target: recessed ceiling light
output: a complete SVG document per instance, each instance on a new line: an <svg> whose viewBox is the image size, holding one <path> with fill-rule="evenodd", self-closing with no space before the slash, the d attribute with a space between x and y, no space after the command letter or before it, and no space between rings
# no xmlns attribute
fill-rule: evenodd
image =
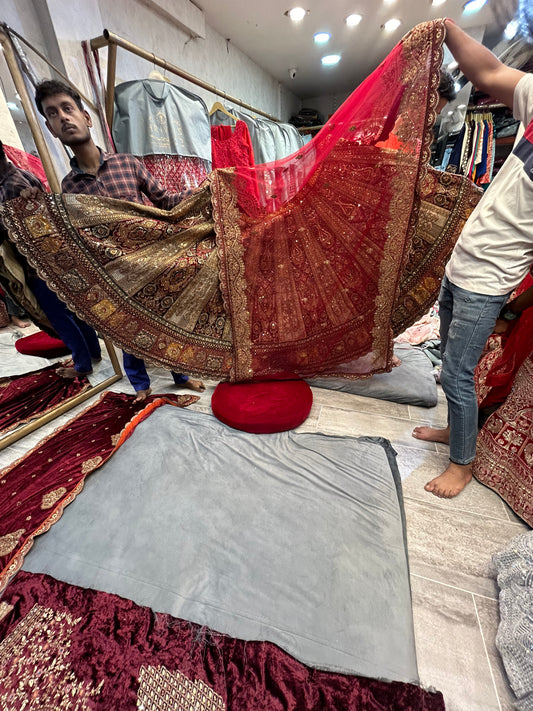
<svg viewBox="0 0 533 711"><path fill-rule="evenodd" d="M454 84L454 88L457 93L460 91L462 87L460 83L459 82L455 82Z"/></svg>
<svg viewBox="0 0 533 711"><path fill-rule="evenodd" d="M397 19L398 18L393 18L384 23L383 28L388 32L392 32L396 30L401 24L401 20Z"/></svg>
<svg viewBox="0 0 533 711"><path fill-rule="evenodd" d="M437 7L443 4L447 1L445 0L432 0L432 6Z"/></svg>
<svg viewBox="0 0 533 711"><path fill-rule="evenodd" d="M395 3L397 1L395 0L383 0L384 4L387 5L391 5Z"/></svg>
<svg viewBox="0 0 533 711"><path fill-rule="evenodd" d="M458 105L457 108L460 109L464 109L466 108L466 104L460 104L462 105Z"/></svg>
<svg viewBox="0 0 533 711"><path fill-rule="evenodd" d="M284 14L288 15L293 22L300 22L306 16L307 12L304 8L300 7L295 7L285 12L287 13Z"/></svg>
<svg viewBox="0 0 533 711"><path fill-rule="evenodd" d="M518 21L515 19L509 22L505 28L504 33L504 37L508 40L512 40L515 36L518 30Z"/></svg>
<svg viewBox="0 0 533 711"><path fill-rule="evenodd" d="M340 55L334 54L332 55L327 55L323 57L322 57L321 61L323 65L328 66L336 65L340 60L341 59Z"/></svg>
<svg viewBox="0 0 533 711"><path fill-rule="evenodd" d="M359 14L355 13L350 15L346 17L345 21L347 25L347 26L352 27L356 26L361 22L362 18L363 17Z"/></svg>
<svg viewBox="0 0 533 711"><path fill-rule="evenodd" d="M477 12L486 4L487 0L470 0L463 6L463 14L473 14Z"/></svg>
<svg viewBox="0 0 533 711"><path fill-rule="evenodd" d="M330 38L330 34L325 32L319 32L314 35L314 39L315 43L322 44L328 42Z"/></svg>
<svg viewBox="0 0 533 711"><path fill-rule="evenodd" d="M459 66L458 62L454 60L448 64L447 67L450 72L452 72L456 70Z"/></svg>
<svg viewBox="0 0 533 711"><path fill-rule="evenodd" d="M10 111L14 111L18 110L18 107L16 103L9 101L6 104L8 108Z"/></svg>

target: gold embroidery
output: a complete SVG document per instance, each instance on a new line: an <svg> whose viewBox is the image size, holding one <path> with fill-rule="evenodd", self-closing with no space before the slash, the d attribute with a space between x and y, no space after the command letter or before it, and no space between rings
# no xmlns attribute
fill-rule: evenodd
<svg viewBox="0 0 533 711"><path fill-rule="evenodd" d="M193 682L178 670L171 672L163 666L141 666L139 674L139 688L137 698L137 707L139 711L225 711L226 707L222 697L215 692L204 682L200 680Z"/></svg>
<svg viewBox="0 0 533 711"><path fill-rule="evenodd" d="M0 621L4 619L14 607L14 606L9 604L6 602L0 602Z"/></svg>
<svg viewBox="0 0 533 711"><path fill-rule="evenodd" d="M94 312L97 317L105 320L110 316L116 311L116 307L109 299L103 299L93 306L91 310Z"/></svg>
<svg viewBox="0 0 533 711"><path fill-rule="evenodd" d="M94 707L90 700L99 694L104 682L95 687L88 681L79 681L68 663L71 644L71 633L82 617L76 619L66 612L58 612L36 604L0 644L0 676L1 682L0 709L47 709L55 711L88 711Z"/></svg>
<svg viewBox="0 0 533 711"><path fill-rule="evenodd" d="M53 227L49 221L45 217L41 215L32 215L25 218L25 222L28 229L34 237L41 237L49 234L54 231Z"/></svg>
<svg viewBox="0 0 533 711"><path fill-rule="evenodd" d="M94 457L83 462L81 469L81 473L84 475L89 473L98 467L102 463L103 459L100 455ZM115 435L115 437L120 437L120 435Z"/></svg>
<svg viewBox="0 0 533 711"><path fill-rule="evenodd" d="M64 487L60 487L44 495L43 496L41 505L41 509L45 510L53 507L63 496L68 490Z"/></svg>
<svg viewBox="0 0 533 711"><path fill-rule="evenodd" d="M0 538L0 556L6 555L12 552L16 547L22 534L25 533L25 529L20 529L12 533L7 534L1 537Z"/></svg>

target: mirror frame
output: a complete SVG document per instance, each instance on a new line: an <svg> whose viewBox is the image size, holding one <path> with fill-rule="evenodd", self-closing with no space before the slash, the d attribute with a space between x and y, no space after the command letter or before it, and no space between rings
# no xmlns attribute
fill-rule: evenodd
<svg viewBox="0 0 533 711"><path fill-rule="evenodd" d="M5 59L16 89L21 99L22 106L52 191L57 193L61 192L60 184L43 134L40 125L37 120L34 107L16 59L16 54L10 37L4 26L0 28L0 43L3 50ZM0 451L80 404L92 398L116 382L122 379L123 375L114 346L107 338L103 340L114 371L113 375L60 405L55 409L8 433L0 441Z"/></svg>

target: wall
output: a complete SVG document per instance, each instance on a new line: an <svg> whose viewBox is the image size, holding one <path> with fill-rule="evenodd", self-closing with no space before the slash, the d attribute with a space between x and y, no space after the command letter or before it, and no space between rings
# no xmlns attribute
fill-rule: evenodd
<svg viewBox="0 0 533 711"><path fill-rule="evenodd" d="M83 60L79 44L81 40L99 36L105 28L178 66L188 72L232 95L284 120L299 109L299 99L206 24L204 37L193 38L185 31L155 10L155 3L146 3L139 0L71 0L41 0L47 3L68 75L76 82L80 82L87 89ZM147 77L154 67L148 62L119 48L117 64L117 82ZM202 96L209 108L218 97L174 76L172 82ZM101 50L103 69L106 65L106 50Z"/></svg>

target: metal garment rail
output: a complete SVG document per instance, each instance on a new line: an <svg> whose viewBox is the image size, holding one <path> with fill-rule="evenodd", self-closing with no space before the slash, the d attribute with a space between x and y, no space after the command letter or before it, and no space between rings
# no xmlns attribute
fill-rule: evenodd
<svg viewBox="0 0 533 711"><path fill-rule="evenodd" d="M248 104L222 91L150 52L145 50L104 28L102 36L90 40L90 46L92 50L98 50L103 47L108 46L108 62L106 96L106 118L109 126L112 126L114 103L114 92L116 69L116 53L118 46L204 89L246 109L278 123L279 119Z"/></svg>

